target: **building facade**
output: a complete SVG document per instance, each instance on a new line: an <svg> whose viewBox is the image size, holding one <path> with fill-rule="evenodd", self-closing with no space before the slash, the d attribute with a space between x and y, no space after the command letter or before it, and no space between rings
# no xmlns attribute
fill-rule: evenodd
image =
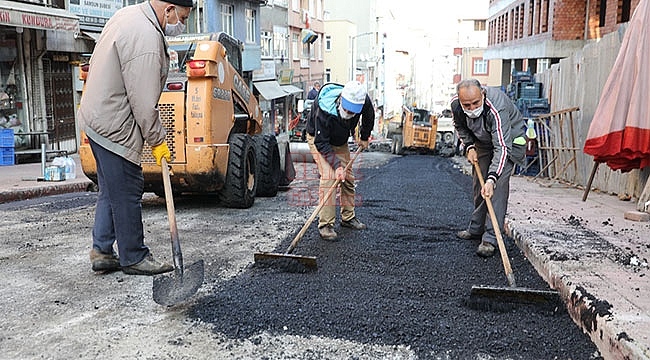
<svg viewBox="0 0 650 360"><path fill-rule="evenodd" d="M510 82L511 71L529 71L534 74L543 70L576 52L581 50L588 41L594 41L609 33L617 30L619 25L628 21L641 0L490 0L488 27L488 48L484 54L487 59L502 59L504 68L502 83L504 85Z"/></svg>
<svg viewBox="0 0 650 360"><path fill-rule="evenodd" d="M0 5L0 97L0 127L13 129L15 134L16 153L25 154L32 150L38 150L42 142L51 148L75 152L77 148L77 135L75 123L75 112L76 106L74 72L82 54L92 49L93 39L84 36L81 31L80 18L75 14L65 10L66 4L62 2L44 2L38 1L22 2L1 0Z"/></svg>

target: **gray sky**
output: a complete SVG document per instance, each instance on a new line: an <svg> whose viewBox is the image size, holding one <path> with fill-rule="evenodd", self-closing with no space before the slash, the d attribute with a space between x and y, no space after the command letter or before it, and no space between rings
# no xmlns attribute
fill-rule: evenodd
<svg viewBox="0 0 650 360"><path fill-rule="evenodd" d="M431 0L380 0L380 8L386 9L387 13L387 17L392 17L401 26L433 32L444 31L444 29L456 23L459 18L466 19L487 18L488 12L489 0L455 0L451 1Z"/></svg>

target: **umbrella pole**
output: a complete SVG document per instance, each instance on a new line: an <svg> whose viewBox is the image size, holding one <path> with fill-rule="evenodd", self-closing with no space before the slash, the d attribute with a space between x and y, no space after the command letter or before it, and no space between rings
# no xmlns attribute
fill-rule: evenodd
<svg viewBox="0 0 650 360"><path fill-rule="evenodd" d="M586 185L582 199L583 202L586 201L589 192L591 188L592 183L599 165L600 165L600 162L594 160L594 162L590 176L587 185Z"/></svg>

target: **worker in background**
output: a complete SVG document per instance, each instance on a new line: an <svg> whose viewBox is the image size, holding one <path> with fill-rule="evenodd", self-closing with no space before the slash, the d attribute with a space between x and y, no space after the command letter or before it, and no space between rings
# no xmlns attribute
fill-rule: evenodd
<svg viewBox="0 0 650 360"><path fill-rule="evenodd" d="M321 87L321 85L319 81L315 81L307 96L307 100L315 100Z"/></svg>
<svg viewBox="0 0 650 360"><path fill-rule="evenodd" d="M360 126L357 145L363 149L368 148L368 140L374 125L374 107L364 85L357 81L351 81L344 85L330 83L323 86L313 104L307 122L307 140L312 154L317 164L320 177L319 192L319 203L324 204L319 214L318 228L320 236L326 240L333 240L337 238L337 234L334 229L336 214L336 193L324 200L325 195L335 184L336 180L340 181L341 226L359 230L365 229L366 225L357 219L355 212L355 180L351 166L346 173L345 168L350 160L350 153L348 145L348 139L355 134L355 129Z"/></svg>
<svg viewBox="0 0 650 360"><path fill-rule="evenodd" d="M170 61L165 35L173 37L184 32L185 24L193 7L193 0L151 0L118 10L105 25L93 52L78 115L89 141L96 162L99 190L92 233L92 248L90 255L92 270L103 272L121 270L126 274L139 275L153 275L173 270L173 266L154 259L144 241L141 207L141 200L144 190L144 180L141 165L143 146L145 140L151 147L153 156L159 166L163 157L171 162L171 154L165 141L166 132L161 122L157 105L169 71ZM113 244L117 242L118 258Z"/></svg>
<svg viewBox="0 0 650 360"><path fill-rule="evenodd" d="M489 257L494 254L497 243L496 237L484 198L491 199L499 227L503 229L509 194L509 181L515 163L524 164L526 143L524 135L525 124L522 116L510 98L499 89L483 87L477 79L466 79L457 84L457 94L451 101L454 126L466 150L466 156L470 163L478 162L486 185L481 187L475 168L473 168L473 190L474 208L468 228L457 233L458 238L470 240L474 239L481 240L477 250L478 256Z"/></svg>

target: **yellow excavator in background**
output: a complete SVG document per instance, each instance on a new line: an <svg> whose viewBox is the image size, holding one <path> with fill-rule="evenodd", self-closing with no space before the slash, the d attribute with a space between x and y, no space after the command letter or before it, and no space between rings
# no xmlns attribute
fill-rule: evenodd
<svg viewBox="0 0 650 360"><path fill-rule="evenodd" d="M263 134L263 119L258 101L251 90L250 76L242 71L242 42L224 33L188 34L168 39L170 56L170 72L158 104L161 120L167 131L166 141L171 153L172 191L176 196L185 193L215 193L224 206L235 208L248 208L253 205L256 196L272 197L276 195L280 186L288 186L295 177L288 141L279 142L274 134ZM151 154L150 146L145 144L142 161L145 189L164 198L164 187L160 168ZM79 151L82 168L87 177L97 183L96 165L87 139L83 133ZM81 79L85 79L89 66L82 64Z"/></svg>
<svg viewBox="0 0 650 360"><path fill-rule="evenodd" d="M410 150L428 153L434 153L436 149L437 117L428 110L411 107L403 106L400 121L395 121L394 117L388 126L388 136L391 140L391 153L396 154L403 154L405 150Z"/></svg>

